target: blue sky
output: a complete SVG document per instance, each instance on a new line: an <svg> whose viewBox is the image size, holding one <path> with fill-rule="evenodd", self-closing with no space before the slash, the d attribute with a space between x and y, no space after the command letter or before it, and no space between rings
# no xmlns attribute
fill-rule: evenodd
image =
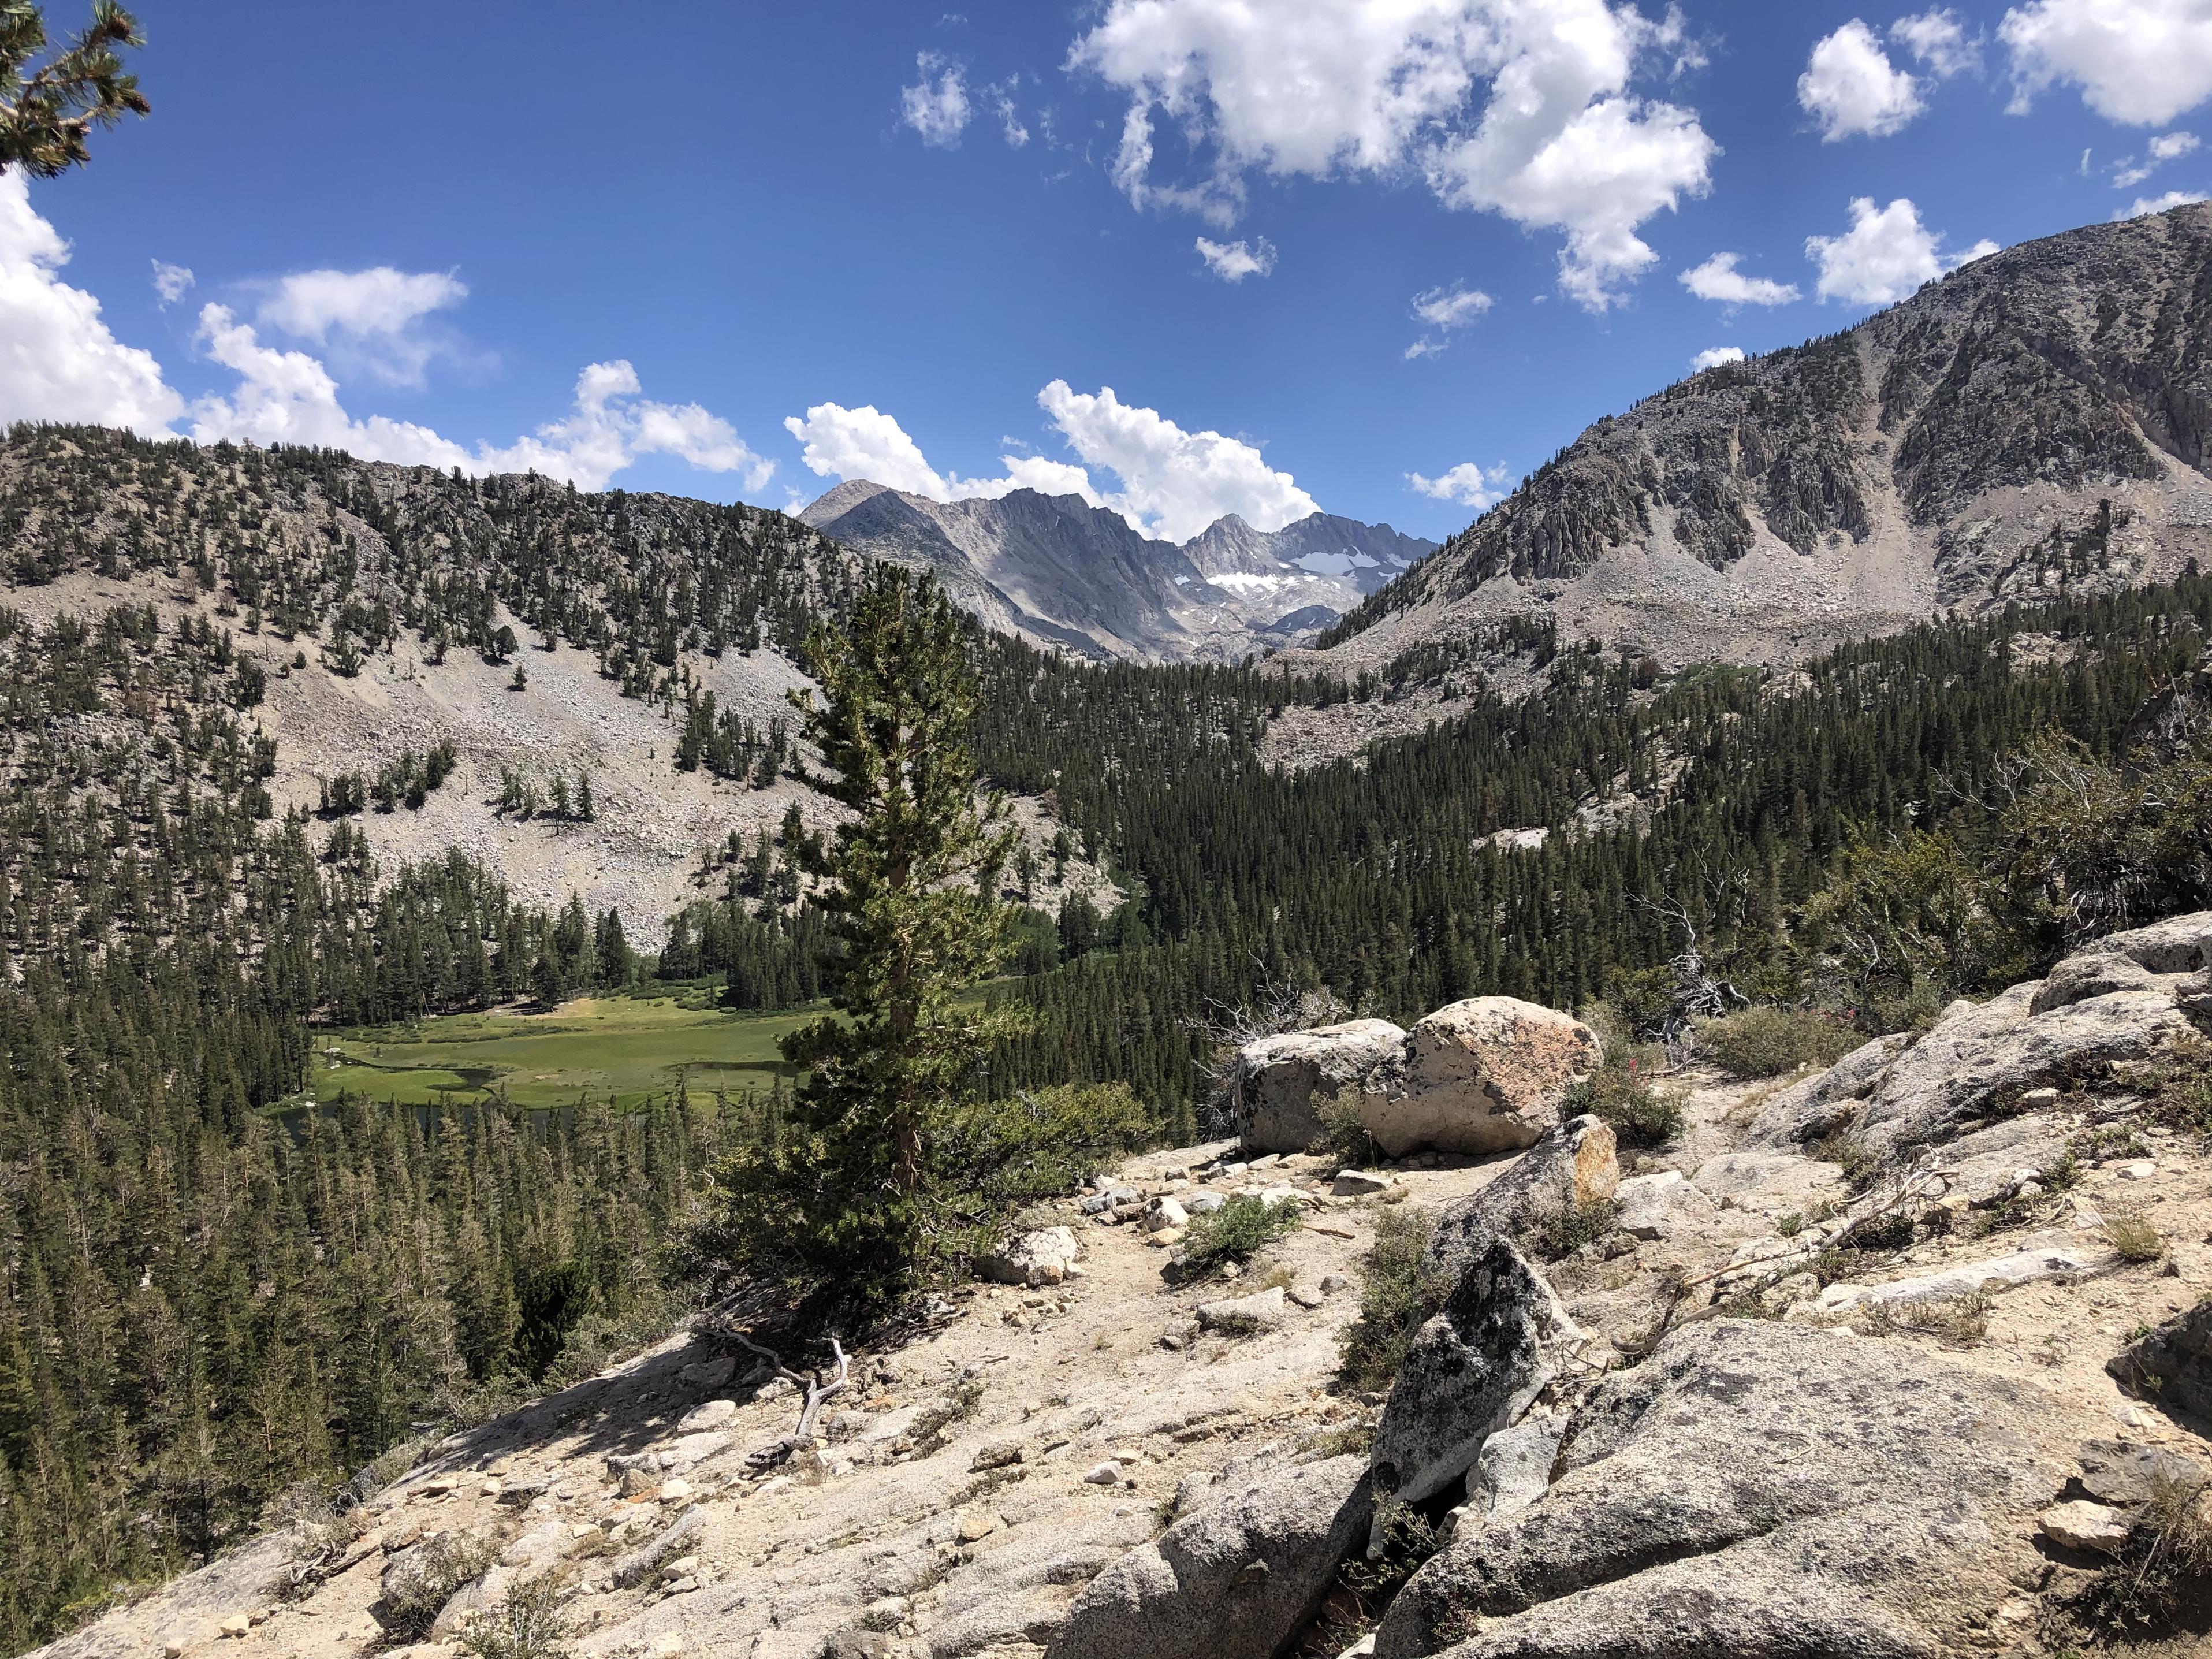
<svg viewBox="0 0 2212 1659"><path fill-rule="evenodd" d="M0 179L0 418L102 419L179 433L333 442L392 458L513 467L783 507L855 472L947 495L1027 481L1087 489L1155 532L1182 537L1222 510L1277 522L1315 506L1441 538L1595 418L1686 374L1700 351L1768 349L1841 328L1982 244L2003 246L2210 186L2212 5L2206 0L2051 0L1926 8L1690 2L1676 10L1581 0L1093 0L1087 3L567 4L317 6L142 0L151 118L102 136L90 168L54 183Z"/></svg>

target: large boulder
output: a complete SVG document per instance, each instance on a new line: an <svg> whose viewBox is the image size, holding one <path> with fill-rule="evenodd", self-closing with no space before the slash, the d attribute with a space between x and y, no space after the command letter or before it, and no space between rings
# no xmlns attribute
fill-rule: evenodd
<svg viewBox="0 0 2212 1659"><path fill-rule="evenodd" d="M1792 1148L1828 1134L1845 1124L1912 1039L1905 1033L1876 1038L1843 1057L1832 1067L1778 1091L1764 1103L1742 1139L1745 1147Z"/></svg>
<svg viewBox="0 0 2212 1659"><path fill-rule="evenodd" d="M1084 1589L1047 1649L1047 1659L1272 1659L1310 1618L1335 1583L1339 1567L1367 1536L1371 1513L1364 1459L1348 1455L1279 1472L1188 1518L1114 1562Z"/></svg>
<svg viewBox="0 0 2212 1659"><path fill-rule="evenodd" d="M2137 929L2109 935L2097 942L2097 949L2126 956L2154 975L2186 975L2212 967L2212 910L2172 917Z"/></svg>
<svg viewBox="0 0 2212 1659"><path fill-rule="evenodd" d="M1481 997L1451 1004L1419 1020L1406 1040L1403 1071L1383 1093L1370 1093L1362 1102L1363 1126L1387 1154L1396 1157L1422 1147L1468 1153L1486 1153L1527 1146L1559 1122L1570 1088L1588 1078L1602 1062L1602 1046L1594 1030L1569 1014L1508 997Z"/></svg>
<svg viewBox="0 0 2212 1659"><path fill-rule="evenodd" d="M1347 1089L1364 1091L1400 1064L1407 1035L1401 1027L1381 1019L1359 1019L1323 1028L1266 1037L1246 1045L1238 1054L1232 1078L1237 1123L1243 1146L1255 1152L1304 1152L1327 1133L1319 1114L1320 1105Z"/></svg>
<svg viewBox="0 0 2212 1659"><path fill-rule="evenodd" d="M1072 1229L1062 1225L1032 1230L1009 1237L998 1248L977 1260L978 1275L994 1282L1035 1287L1060 1284L1076 1263L1079 1246Z"/></svg>
<svg viewBox="0 0 2212 1659"><path fill-rule="evenodd" d="M1497 1241L1462 1273L1442 1310L1416 1333L1385 1406L1372 1451L1376 1498L1417 1504L1459 1480L1473 1467L1490 1435L1515 1425L1587 1342L1547 1283L1510 1241Z"/></svg>
<svg viewBox="0 0 2212 1659"><path fill-rule="evenodd" d="M1921 1040L1899 1057L1851 1121L1850 1133L1872 1151L1884 1154L1947 1139L1974 1119L2009 1112L2027 1091L2121 1061L2140 1060L2195 1030L2176 1005L2170 988L2114 989L2036 1010L2045 985L2082 970L2075 961L2054 969L2051 981L2026 981L1983 1004L1955 1003Z"/></svg>
<svg viewBox="0 0 2212 1659"><path fill-rule="evenodd" d="M1585 1115L1548 1131L1488 1184L1472 1195L1447 1206L1439 1217L1424 1264L1431 1273L1455 1278L1499 1239L1518 1237L1550 1215L1611 1200L1621 1182L1616 1139L1612 1129L1596 1116Z"/></svg>
<svg viewBox="0 0 2212 1659"><path fill-rule="evenodd" d="M2154 1328L2125 1347L2107 1364L2107 1370L2119 1382L2170 1411L2185 1413L2212 1425L2212 1300L2205 1301L2173 1320Z"/></svg>
<svg viewBox="0 0 2212 1659"><path fill-rule="evenodd" d="M1576 1417L1559 1454L1557 1479L1528 1506L1467 1528L1418 1571L1387 1612L1376 1636L1376 1659L1417 1659L1450 1649L1458 1659L1597 1659L1638 1654L1905 1659L1985 1646L1994 1617L2018 1583L2038 1582L2045 1567L2033 1547L2034 1518L2064 1491L2072 1447L2039 1433L2054 1406L2031 1387L1923 1349L1760 1322L1716 1320L1678 1328L1640 1365L1605 1380Z"/></svg>

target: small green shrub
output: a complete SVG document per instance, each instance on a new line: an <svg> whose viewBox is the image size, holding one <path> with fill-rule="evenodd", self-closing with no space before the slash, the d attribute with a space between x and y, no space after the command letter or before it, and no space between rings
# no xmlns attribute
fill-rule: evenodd
<svg viewBox="0 0 2212 1659"><path fill-rule="evenodd" d="M1230 1197L1218 1211L1193 1218L1174 1269L1174 1276L1182 1282L1201 1278L1231 1262L1243 1264L1273 1241L1297 1230L1303 1224L1302 1208L1294 1201L1272 1204L1249 1194Z"/></svg>
<svg viewBox="0 0 2212 1659"><path fill-rule="evenodd" d="M1447 1277L1429 1273L1424 1261L1436 1226L1432 1212L1404 1206L1379 1212L1373 1243L1364 1259L1359 1318L1340 1334L1339 1374L1356 1391L1385 1391L1395 1379L1413 1333L1441 1307L1451 1286Z"/></svg>
<svg viewBox="0 0 2212 1659"><path fill-rule="evenodd" d="M1318 1104L1317 1115L1324 1127L1324 1137L1311 1150L1343 1168L1365 1168L1380 1160L1381 1150L1365 1128L1361 1116L1362 1091L1348 1087Z"/></svg>
<svg viewBox="0 0 2212 1659"><path fill-rule="evenodd" d="M948 1443L947 1430L955 1423L974 1418L980 1412L984 1389L981 1382L971 1378L959 1382L951 1393L920 1409L909 1431L918 1456L927 1456Z"/></svg>
<svg viewBox="0 0 2212 1659"><path fill-rule="evenodd" d="M1853 1030L1811 1011L1761 1006L1698 1024L1696 1033L1699 1048L1728 1075L1746 1081L1784 1074L1805 1066L1830 1066L1862 1041Z"/></svg>
<svg viewBox="0 0 2212 1659"><path fill-rule="evenodd" d="M501 1607L468 1620L459 1639L463 1649L477 1659L566 1659L569 1651L565 1644L571 1629L560 1601L560 1588L553 1574L544 1574L514 1586Z"/></svg>
<svg viewBox="0 0 2212 1659"><path fill-rule="evenodd" d="M1364 1608L1376 1606L1389 1600L1437 1551L1440 1543L1433 1527L1421 1513L1401 1503L1386 1499L1378 1505L1382 1547L1379 1553L1370 1552L1368 1558L1348 1560L1340 1570L1340 1582L1358 1599Z"/></svg>
<svg viewBox="0 0 2212 1659"><path fill-rule="evenodd" d="M1618 1200L1604 1200L1561 1207L1540 1217L1528 1230L1522 1242L1541 1261L1553 1261L1564 1259L1586 1245L1603 1238L1614 1230L1620 1210Z"/></svg>
<svg viewBox="0 0 2212 1659"><path fill-rule="evenodd" d="M1680 1134L1684 1120L1680 1092L1653 1087L1632 1060L1622 1064L1609 1063L1588 1079L1571 1086L1563 1110L1567 1115L1594 1114L1613 1129L1619 1142L1627 1147L1652 1148L1665 1145Z"/></svg>
<svg viewBox="0 0 2212 1659"><path fill-rule="evenodd" d="M419 1553L398 1571L386 1574L385 1595L373 1611L387 1633L398 1639L417 1642L428 1635L438 1614L457 1590L489 1570L498 1553L488 1540L458 1532L444 1534L417 1547Z"/></svg>
<svg viewBox="0 0 2212 1659"><path fill-rule="evenodd" d="M2212 1043L2193 1036L2171 1046L2156 1061L2140 1069L2137 1080L2145 1087L2151 1116L2166 1127L2212 1139Z"/></svg>
<svg viewBox="0 0 2212 1659"><path fill-rule="evenodd" d="M2074 1605L2090 1622L2118 1635L2140 1636L2155 1632L2205 1605L2212 1593L2212 1492L2203 1481L2157 1480L2121 1557L2105 1571Z"/></svg>

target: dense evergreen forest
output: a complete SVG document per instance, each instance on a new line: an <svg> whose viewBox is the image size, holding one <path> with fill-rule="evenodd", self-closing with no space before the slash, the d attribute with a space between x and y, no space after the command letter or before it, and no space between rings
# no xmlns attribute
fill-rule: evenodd
<svg viewBox="0 0 2212 1659"><path fill-rule="evenodd" d="M2212 632L2212 581L2193 576L2172 587L2021 608L1849 647L1791 672L1708 666L1654 684L1648 665L1599 650L1522 642L1548 665L1543 694L1511 701L1491 691L1459 700L1425 732L1374 743L1357 757L1295 772L1263 764L1258 742L1268 711L1311 690L1261 669L1093 669L999 642L986 657L993 686L981 746L992 774L1009 788L1051 794L1062 817L1138 896L1109 930L1121 948L1070 963L1021 986L1043 1017L999 1067L1005 1086L1070 1075L1130 1082L1167 1121L1188 1122L1202 1097L1212 1040L1201 1014L1248 1004L1257 985L1328 988L1347 1007L1407 1021L1456 998L1498 993L1571 1007L1605 995L1647 1001L1691 945L1752 995L1785 1000L1825 997L1869 1027L1905 1015L1864 983L1835 981L1812 929L1791 926L1854 860L1913 836L1974 847L2002 832L2021 782L2017 757L2047 733L2066 733L2093 758L2112 759L2144 705L2193 667ZM1501 831L1547 830L1540 848L1504 844ZM1984 988L1966 981L1918 988L1923 999ZM2063 928L2025 947L2056 951Z"/></svg>
<svg viewBox="0 0 2212 1659"><path fill-rule="evenodd" d="M802 525L761 510L363 465L333 453L162 445L89 428L15 428L0 447L0 574L19 589L91 573L189 583L203 608L100 607L42 623L0 610L0 1651L43 1640L117 1592L238 1538L298 1482L329 1484L417 1431L582 1366L672 1313L660 1248L681 1230L704 1169L750 1123L721 1103L678 1099L635 1113L419 1112L351 1101L287 1113L314 1062L318 1030L627 988L642 974L720 976L733 1007L792 1007L820 994L823 921L803 879L804 823L722 848L655 958L639 959L614 913L536 912L459 853L408 869L377 869L355 815L409 809L443 784L453 757L436 750L353 782L318 816L275 811L264 653L239 645L272 635L343 676L402 635L501 661L532 631L590 651L605 678L668 720L668 765L755 786L808 763L786 728L735 720L699 686L698 663L724 651L781 650L846 614L860 567ZM980 754L994 783L1045 800L1066 830L1055 855L1098 859L1131 896L1118 912L1024 913L1001 996L1026 999L1039 1018L989 1061L993 1091L1066 1080L1127 1081L1168 1137L1197 1132L1218 1025L1266 988L1328 990L1346 1007L1404 1018L1481 992L1662 1010L1686 951L1752 997L1821 1003L1872 1028L2056 947L2063 923L1898 986L1858 975L1820 932L1838 889L1890 848L1989 845L2023 787L2018 756L2063 732L2093 761L2118 755L2144 705L2197 663L2212 625L2212 580L2037 605L1852 647L1794 672L1710 668L1675 674L1517 624L1347 682L1273 666L1146 668L1079 665L976 630ZM1430 727L1297 772L1263 761L1268 722L1285 707L1437 695ZM1540 692L1511 696L1466 671L1509 659ZM589 779L564 803L518 798L501 810L590 813Z"/></svg>

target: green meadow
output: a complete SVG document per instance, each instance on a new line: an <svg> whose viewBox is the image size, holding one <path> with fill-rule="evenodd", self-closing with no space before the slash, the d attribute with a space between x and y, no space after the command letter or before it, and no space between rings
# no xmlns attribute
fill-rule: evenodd
<svg viewBox="0 0 2212 1659"><path fill-rule="evenodd" d="M581 1095L628 1107L685 1086L694 1094L769 1088L781 1064L779 1042L785 1034L814 1017L814 1011L736 1014L716 1006L718 983L702 982L635 994L577 1000L542 1013L487 1013L433 1018L402 1025L349 1030L325 1035L318 1044L307 1097L327 1103L345 1091L401 1104L470 1104L499 1096L523 1107L571 1106Z"/></svg>

